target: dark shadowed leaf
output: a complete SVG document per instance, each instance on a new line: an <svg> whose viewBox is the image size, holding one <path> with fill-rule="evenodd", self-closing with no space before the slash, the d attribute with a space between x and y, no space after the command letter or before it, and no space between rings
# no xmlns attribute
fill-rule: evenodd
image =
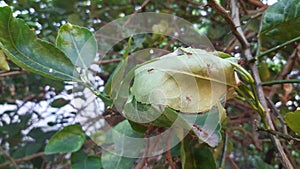
<svg viewBox="0 0 300 169"><path fill-rule="evenodd" d="M131 167L136 160L136 158L132 158L124 157L120 155L115 154L111 152L104 151L101 158L102 162L102 164L103 168L108 169L112 169L110 168L117 169L127 169L131 168Z"/></svg>
<svg viewBox="0 0 300 169"><path fill-rule="evenodd" d="M12 15L12 10L8 7L0 7L0 47L3 51L14 63L23 68L28 70L48 77L57 79L62 80L75 80L73 72L74 71L74 67L70 60L66 57L64 53L57 48L52 44L41 40L37 38L33 31L27 26L23 20L14 18Z"/></svg>
<svg viewBox="0 0 300 169"><path fill-rule="evenodd" d="M63 98L59 98L55 100L50 104L52 107L58 108L62 107L68 104L69 102L70 104L70 100L66 100Z"/></svg>
<svg viewBox="0 0 300 169"><path fill-rule="evenodd" d="M185 137L181 144L181 152L182 168L185 169L216 169L216 164L212 153L209 147L205 144L199 144L197 140L191 138L193 137L190 136L186 136L188 137Z"/></svg>
<svg viewBox="0 0 300 169"><path fill-rule="evenodd" d="M300 7L300 0L281 0L271 6L266 10L263 18L263 22L262 29L260 34L260 38L263 40L271 39L281 41L285 41L290 40L296 37L300 36L300 11L299 13Z"/></svg>
<svg viewBox="0 0 300 169"><path fill-rule="evenodd" d="M86 138L86 137L80 125L76 124L75 125L71 125L63 128L63 129L59 131L50 139L48 144L46 145L45 152L46 154L65 153L78 151L80 149Z"/></svg>
<svg viewBox="0 0 300 169"><path fill-rule="evenodd" d="M85 152L80 150L81 151L79 151L72 153L71 160L71 165L72 169L98 169L102 168L101 160L100 157L94 156L88 156Z"/></svg>

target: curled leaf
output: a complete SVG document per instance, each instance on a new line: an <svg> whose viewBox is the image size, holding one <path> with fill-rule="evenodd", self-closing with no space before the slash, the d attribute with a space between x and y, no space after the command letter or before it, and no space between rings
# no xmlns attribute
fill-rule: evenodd
<svg viewBox="0 0 300 169"><path fill-rule="evenodd" d="M134 73L135 75L133 84L131 90L132 94L138 102L146 104L169 106L173 109L188 113L196 113L208 111L221 100L225 98L228 86L235 86L236 84L234 73L234 69L230 61L226 60L214 55L214 53L199 49L181 48L178 51L164 56L159 59L141 66L136 69Z"/></svg>

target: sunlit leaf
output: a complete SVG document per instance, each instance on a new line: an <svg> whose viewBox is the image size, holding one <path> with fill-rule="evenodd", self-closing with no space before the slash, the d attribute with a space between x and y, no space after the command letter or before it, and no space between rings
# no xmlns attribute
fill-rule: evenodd
<svg viewBox="0 0 300 169"><path fill-rule="evenodd" d="M86 137L80 125L76 124L75 125L71 125L63 128L63 129L59 131L50 139L48 144L46 145L45 152L46 154L65 153L78 151L80 149L86 138Z"/></svg>
<svg viewBox="0 0 300 169"><path fill-rule="evenodd" d="M143 65L135 70L134 82L131 89L132 94L139 103L168 106L178 111L189 113L196 113L208 111L213 106L223 98L226 94L228 86L235 86L234 70L233 67L229 61L216 56L213 53L198 49L181 48L180 50L168 55L166 55L155 61Z"/></svg>
<svg viewBox="0 0 300 169"><path fill-rule="evenodd" d="M296 110L295 112L288 112L285 116L284 118L286 123L287 123L288 127L292 129L295 132L299 134L300 134L300 122L299 124L300 118L300 110Z"/></svg>
<svg viewBox="0 0 300 169"><path fill-rule="evenodd" d="M0 50L0 70L2 70L9 71L10 69L10 68L5 57L4 52L3 54L2 50Z"/></svg>
<svg viewBox="0 0 300 169"><path fill-rule="evenodd" d="M45 41L43 41L37 38L33 30L28 27L23 20L14 18L12 15L12 10L8 7L0 7L0 47L3 51L14 63L23 68L28 70L48 77L57 79L62 80L75 80L73 72L74 71L74 67L70 60L65 56L65 54L53 45Z"/></svg>
<svg viewBox="0 0 300 169"><path fill-rule="evenodd" d="M73 64L83 68L86 68L90 66L94 60L96 56L97 50L97 43L93 33L86 28L74 25L67 23L60 28L56 42L57 47L60 49L69 57Z"/></svg>

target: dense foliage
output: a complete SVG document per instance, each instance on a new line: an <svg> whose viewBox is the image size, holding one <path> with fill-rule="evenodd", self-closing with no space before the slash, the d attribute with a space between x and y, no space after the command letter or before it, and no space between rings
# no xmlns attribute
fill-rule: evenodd
<svg viewBox="0 0 300 169"><path fill-rule="evenodd" d="M0 154L0 168L71 168L75 169L114 168L198 168L202 169L225 168L299 168L300 164L299 145L300 121L300 43L300 0L281 0L270 6L258 0L206 0L159 1L139 0L133 1L123 0L117 1L87 0L12 0L14 1L0 1L10 7L0 7ZM131 36L125 36L113 29L108 29L105 35L96 32L118 18L125 25L136 20L126 16L131 14L136 15L144 12L154 12L158 14L171 14L190 22L196 32L205 34L212 43L194 50L190 49L187 44L171 36L165 36L175 28L162 19L149 29L151 33L142 33ZM149 143L146 147L115 133L122 133L129 137L146 138L160 134L166 131L170 132L162 145L174 145L172 149L163 151ZM192 30L179 28L179 32L189 40L197 36L188 37ZM118 39L112 47L107 46L105 38ZM191 99L198 96L213 97L212 102L198 98L197 102ZM82 122L89 112L94 112L95 116L86 121ZM164 51L174 52L170 56L159 59L155 58L164 55ZM220 83L219 71L224 72L225 83ZM156 57L149 56L153 51L148 49L160 49ZM113 128L99 129L104 121ZM185 98L189 105L180 104L180 97ZM98 129L92 133L88 130L91 124ZM120 143L112 146L115 136ZM217 94L211 96L214 84ZM148 55L137 53L146 49ZM192 76L196 82L190 84ZM117 154L112 153L111 149L116 149ZM211 120L209 125L205 123L207 119ZM217 65L217 69L212 69L212 65ZM130 63L139 63L137 67ZM227 93L227 98L223 98L224 93ZM163 111L160 105L165 105ZM206 136L206 131L212 135Z"/></svg>

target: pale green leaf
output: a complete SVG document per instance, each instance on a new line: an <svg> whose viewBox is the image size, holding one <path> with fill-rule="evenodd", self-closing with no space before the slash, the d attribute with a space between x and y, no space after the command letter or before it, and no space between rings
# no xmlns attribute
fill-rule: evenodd
<svg viewBox="0 0 300 169"><path fill-rule="evenodd" d="M40 74L44 76L61 80L75 80L76 74L74 76L74 66L64 53L57 48L52 44L41 40L37 38L33 31L27 26L23 20L14 18L12 15L12 10L8 7L0 7L0 47L3 51L14 63L23 68L36 73Z"/></svg>
<svg viewBox="0 0 300 169"><path fill-rule="evenodd" d="M3 54L2 50L0 50L0 70L9 71L10 69L10 68L5 57L4 52Z"/></svg>
<svg viewBox="0 0 300 169"><path fill-rule="evenodd" d="M94 60L96 56L97 50L97 43L93 33L86 28L74 25L67 23L61 27L58 33L57 39L56 42L56 46L61 50L69 57L73 64L78 66L82 68L86 68L90 66Z"/></svg>
<svg viewBox="0 0 300 169"><path fill-rule="evenodd" d="M285 116L284 118L289 128L290 128L295 132L299 134L300 134L300 122L299 124L300 118L300 110L296 110L295 112L288 112Z"/></svg>
<svg viewBox="0 0 300 169"><path fill-rule="evenodd" d="M187 113L196 113L208 111L221 100L226 96L228 86L235 86L236 84L234 76L234 69L230 61L214 55L214 53L199 49L182 48L171 54L166 55L155 61L144 64L136 69L135 72L134 82L131 89L132 94L138 102L146 104L159 105L168 106L176 110Z"/></svg>
<svg viewBox="0 0 300 169"><path fill-rule="evenodd" d="M121 169L130 168L133 164L136 159L137 158L130 158L127 156L134 157L138 157L140 153L144 143L143 141L141 142L143 135L143 134L137 132L132 129L131 126L127 120L125 120L121 122L116 126L107 132L106 139L106 143L109 145L113 144L114 150L110 149L110 151L105 151L103 152L101 157L103 168L107 169L112 168ZM129 139L131 138L142 138L140 139Z"/></svg>
<svg viewBox="0 0 300 169"><path fill-rule="evenodd" d="M45 148L45 152L46 154L65 153L78 151L80 149L86 138L85 134L82 129L80 125L76 124L74 125L72 125L65 127L61 130L56 133L49 141Z"/></svg>

